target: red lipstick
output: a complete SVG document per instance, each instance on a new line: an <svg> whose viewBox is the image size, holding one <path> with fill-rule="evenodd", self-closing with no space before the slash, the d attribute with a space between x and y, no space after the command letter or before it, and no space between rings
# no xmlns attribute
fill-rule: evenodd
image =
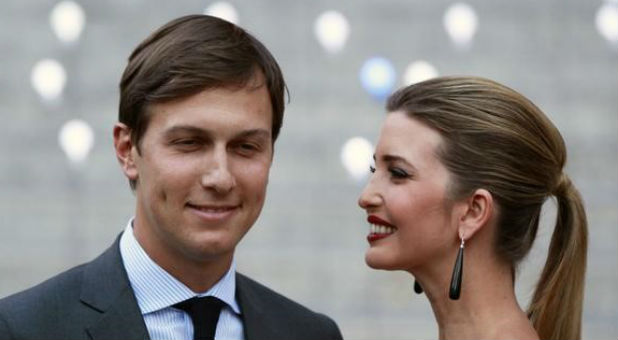
<svg viewBox="0 0 618 340"><path fill-rule="evenodd" d="M381 234L371 233L367 236L367 240L370 244L371 243L378 240L386 237L390 235L391 234Z"/></svg>
<svg viewBox="0 0 618 340"><path fill-rule="evenodd" d="M374 215L369 215L367 219L368 223L371 225L375 225L388 227L390 229L395 229L397 228L393 225L385 221ZM368 236L367 237L368 242L371 243L380 239L385 238L391 235L393 231L390 231L386 233L378 233L374 232L375 228L372 227Z"/></svg>
<svg viewBox="0 0 618 340"><path fill-rule="evenodd" d="M368 223L377 225L381 225L390 227L394 228L394 226L387 222L374 215L369 215L367 218Z"/></svg>

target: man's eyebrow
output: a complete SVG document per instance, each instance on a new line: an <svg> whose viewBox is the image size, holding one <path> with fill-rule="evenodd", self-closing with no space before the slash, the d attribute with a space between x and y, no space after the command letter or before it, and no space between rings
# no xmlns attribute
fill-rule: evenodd
<svg viewBox="0 0 618 340"><path fill-rule="evenodd" d="M211 132L194 126L188 125L177 125L170 128L169 128L165 131L165 135L172 135L182 133L201 135L211 135Z"/></svg>
<svg viewBox="0 0 618 340"><path fill-rule="evenodd" d="M236 135L236 138L246 138L250 137L265 138L270 138L271 136L271 132L265 129L249 129L251 130L246 130L241 132Z"/></svg>
<svg viewBox="0 0 618 340"><path fill-rule="evenodd" d="M190 125L177 125L172 127L171 127L165 131L165 135L169 136L182 133L202 136L209 137L213 135L212 131L211 131L194 126ZM247 138L251 137L264 138L271 138L271 132L265 129L251 129L242 131L236 134L233 138Z"/></svg>

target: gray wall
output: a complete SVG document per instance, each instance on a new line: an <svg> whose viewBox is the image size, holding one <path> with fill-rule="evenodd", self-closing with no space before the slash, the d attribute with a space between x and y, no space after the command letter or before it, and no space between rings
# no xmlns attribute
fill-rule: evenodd
<svg viewBox="0 0 618 340"><path fill-rule="evenodd" d="M240 270L312 308L327 313L337 320L346 338L359 339L435 338L438 332L426 297L413 295L411 276L400 272L372 271L364 265L366 222L355 201L363 185L349 178L339 159L340 148L349 137L363 136L375 142L383 113L382 104L372 99L359 84L358 72L364 60L377 54L391 59L400 75L408 63L421 58L430 61L441 74L473 74L492 78L518 89L538 104L561 130L570 150L567 170L586 200L590 225L590 246L583 326L584 338L615 338L618 334L618 246L618 50L607 43L594 28L595 12L604 2L596 0L505 1L469 0L479 16L479 30L471 47L465 51L454 48L442 26L442 14L451 1L358 0L330 1L234 0L242 26L251 31L267 45L280 62L288 81L291 95L270 178L269 195L262 216L241 244L237 258ZM196 0L168 1L127 0L79 1L88 17L80 42L68 47L60 43L49 27L48 15L55 2L44 0L3 0L0 4L0 118L0 297L33 285L62 270L93 258L111 243L132 215L134 199L116 162L111 143L111 127L115 121L118 96L117 84L129 53L150 31L178 15L201 12L210 3ZM63 122L79 117L94 127L95 145L86 163L80 168L71 167L56 140ZM352 30L347 46L337 55L326 54L313 36L313 21L322 11L333 8L347 15ZM30 70L38 60L50 57L62 61L67 71L67 84L62 100L51 104L41 100L30 84ZM523 265L516 290L521 303L526 305L543 262L553 219L553 205L549 203L537 244Z"/></svg>

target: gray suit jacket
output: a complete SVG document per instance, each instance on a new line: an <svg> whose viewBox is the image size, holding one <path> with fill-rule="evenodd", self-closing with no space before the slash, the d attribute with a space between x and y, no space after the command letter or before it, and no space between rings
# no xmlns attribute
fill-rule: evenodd
<svg viewBox="0 0 618 340"><path fill-rule="evenodd" d="M64 272L32 288L0 300L0 339L149 339L148 333L121 259L118 238L114 244L95 260ZM245 335L246 340L305 339L342 339L341 333L334 321L324 315L316 313L284 297L241 274L237 274L237 297L242 313Z"/></svg>

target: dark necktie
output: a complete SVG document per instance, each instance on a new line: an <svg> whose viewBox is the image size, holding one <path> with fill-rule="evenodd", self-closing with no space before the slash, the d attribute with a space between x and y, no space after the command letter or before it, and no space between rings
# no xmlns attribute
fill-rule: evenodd
<svg viewBox="0 0 618 340"><path fill-rule="evenodd" d="M217 298L212 296L208 296L204 297L195 297L181 302L172 306L187 312L191 317L194 329L194 340L214 340L215 332L221 309L225 303Z"/></svg>

